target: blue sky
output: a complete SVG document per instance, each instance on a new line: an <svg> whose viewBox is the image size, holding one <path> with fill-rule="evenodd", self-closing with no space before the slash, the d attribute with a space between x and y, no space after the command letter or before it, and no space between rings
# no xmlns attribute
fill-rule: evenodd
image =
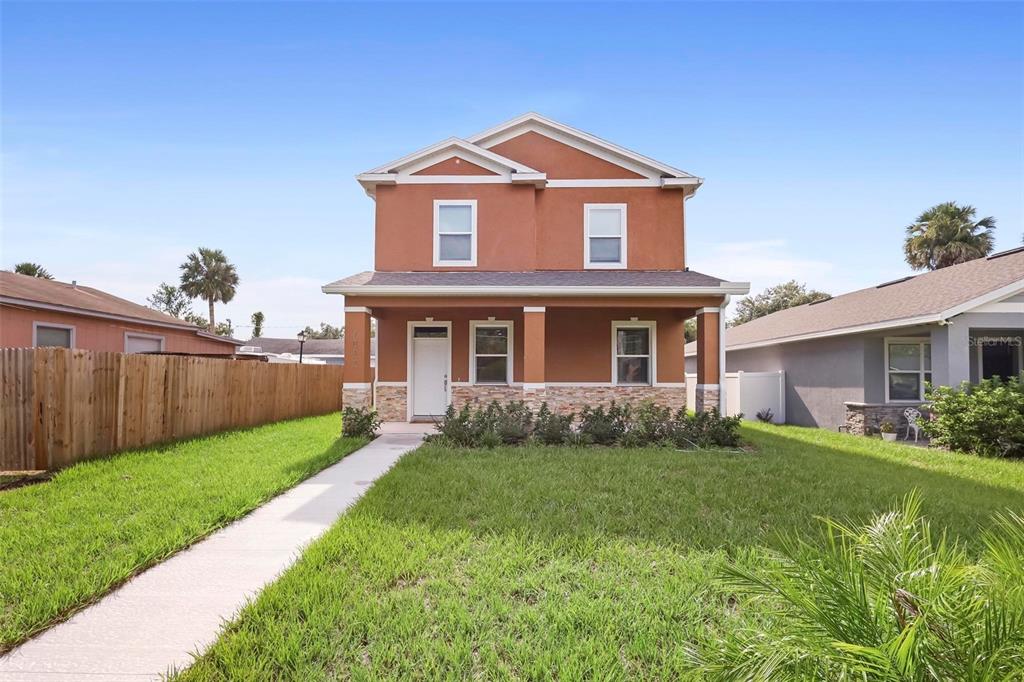
<svg viewBox="0 0 1024 682"><path fill-rule="evenodd" d="M237 265L243 282L235 301L218 309L246 339L249 314L260 308L267 315L267 335L290 335L306 324L341 321L341 300L321 294L318 285L372 266L373 203L352 178L357 173L452 135L466 136L532 109L706 178L706 184L688 204L688 266L708 273L752 282L755 290L793 277L835 294L907 274L901 251L903 228L922 210L946 199L970 204L998 219L997 249L1017 246L1024 229L1024 5L911 3L501 4L101 4L3 3L3 220L0 267L27 259L45 264L58 278L96 286L140 302L163 280L174 282L183 256L199 245L223 248Z"/></svg>

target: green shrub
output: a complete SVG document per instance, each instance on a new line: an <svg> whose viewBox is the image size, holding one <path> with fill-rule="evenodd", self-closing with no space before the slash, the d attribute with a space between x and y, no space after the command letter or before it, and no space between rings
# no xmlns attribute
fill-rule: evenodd
<svg viewBox="0 0 1024 682"><path fill-rule="evenodd" d="M580 414L579 432L584 435L589 442L598 445L615 445L627 431L630 420L630 409L628 404L619 405L613 400L607 408L602 404L596 407L586 406Z"/></svg>
<svg viewBox="0 0 1024 682"><path fill-rule="evenodd" d="M928 397L933 418L921 424L923 430L931 439L933 443L957 450L985 456L1006 457L1024 457L1024 385L1018 376L1004 381L996 377L972 386L966 382L959 388L940 387L929 390Z"/></svg>
<svg viewBox="0 0 1024 682"><path fill-rule="evenodd" d="M534 422L534 417L532 412L523 401L512 401L502 406L495 402L491 404L496 408L495 415L494 429L502 444L515 445L526 442L532 433Z"/></svg>
<svg viewBox="0 0 1024 682"><path fill-rule="evenodd" d="M826 519L819 543L790 537L757 568L729 565L723 578L724 588L739 593L738 609L748 597L770 607L770 633L764 629L721 628L717 640L701 653L690 650L703 680L859 680L863 681L996 680L1021 679L1024 659L1024 517L1012 513L998 517L985 539L987 549L979 560L973 560L963 548L943 535L934 535L927 520L921 518L918 497L912 493L901 506L858 528Z"/></svg>
<svg viewBox="0 0 1024 682"><path fill-rule="evenodd" d="M742 414L730 417L721 415L717 409L691 414L680 408L672 422L669 437L675 446L683 449L692 448L735 447L740 444L739 429L742 419Z"/></svg>
<svg viewBox="0 0 1024 682"><path fill-rule="evenodd" d="M670 408L658 405L649 400L641 403L632 414L626 433L620 438L619 443L625 447L642 447L662 444L669 441L672 430L672 414Z"/></svg>
<svg viewBox="0 0 1024 682"><path fill-rule="evenodd" d="M437 440L453 447L471 447L477 444L478 437L473 419L475 410L470 404L465 404L460 410L456 410L453 405L449 405L442 420L436 424L437 434L433 434Z"/></svg>
<svg viewBox="0 0 1024 682"><path fill-rule="evenodd" d="M536 442L546 445L560 445L569 443L573 434L572 425L574 414L560 415L551 411L548 406L547 402L543 402L538 411L534 422L533 437Z"/></svg>
<svg viewBox="0 0 1024 682"><path fill-rule="evenodd" d="M373 438L382 422L375 410L371 408L355 407L344 407L342 417L343 435L347 437L358 437Z"/></svg>

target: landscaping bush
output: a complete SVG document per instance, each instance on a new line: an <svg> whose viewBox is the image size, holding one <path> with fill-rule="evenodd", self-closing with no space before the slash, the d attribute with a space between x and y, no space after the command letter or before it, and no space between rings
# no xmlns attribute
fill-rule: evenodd
<svg viewBox="0 0 1024 682"><path fill-rule="evenodd" d="M680 409L672 423L669 437L676 447L685 448L735 447L739 445L739 427L742 420L742 414L730 417L721 415L717 409L690 414L684 409Z"/></svg>
<svg viewBox="0 0 1024 682"><path fill-rule="evenodd" d="M660 406L650 401L644 401L633 413L626 432L618 442L624 447L641 447L662 444L669 441L673 423L671 409L667 407Z"/></svg>
<svg viewBox="0 0 1024 682"><path fill-rule="evenodd" d="M965 382L960 388L940 387L930 390L928 397L931 403L932 419L921 423L922 431L930 437L933 443L953 449L985 456L1006 457L1024 457L1024 386L1018 376L1004 381L996 377L973 386Z"/></svg>
<svg viewBox="0 0 1024 682"><path fill-rule="evenodd" d="M569 444L573 435L572 424L575 414L560 415L551 411L548 406L547 402L543 402L537 413L534 423L533 437L536 442L546 445L558 445Z"/></svg>
<svg viewBox="0 0 1024 682"><path fill-rule="evenodd" d="M563 445L580 446L593 445L631 447L670 446L687 449L696 448L733 447L739 444L739 428L741 417L723 417L716 411L691 415L682 409L673 417L669 408L645 401L634 410L629 405L614 403L583 408L577 428L573 428L574 415L556 415L544 402L535 416L523 400L503 404L493 401L485 406L470 402L458 410L450 405L437 427L437 433L428 439L453 447L496 447L500 445L516 445L532 442L544 445Z"/></svg>
<svg viewBox="0 0 1024 682"><path fill-rule="evenodd" d="M714 643L695 657L703 679L720 680L817 679L826 680L1018 680L1024 665L1024 518L1012 513L998 517L985 538L986 550L978 562L944 533L933 535L929 522L921 517L918 496L910 495L898 509L877 516L868 524L858 527L827 520L819 543L790 537L777 552L768 550L767 561L757 569L730 564L724 577L724 588L739 592L738 609L746 596L770 607L775 628L786 635L769 634L760 629L723 628Z"/></svg>
<svg viewBox="0 0 1024 682"><path fill-rule="evenodd" d="M373 438L382 422L375 409L359 407L344 407L342 417L343 436L348 437L358 437Z"/></svg>
<svg viewBox="0 0 1024 682"><path fill-rule="evenodd" d="M596 407L586 406L580 414L579 432L587 442L599 445L615 445L623 436L627 430L630 418L630 409L628 404L619 405L613 400L607 408L602 404Z"/></svg>

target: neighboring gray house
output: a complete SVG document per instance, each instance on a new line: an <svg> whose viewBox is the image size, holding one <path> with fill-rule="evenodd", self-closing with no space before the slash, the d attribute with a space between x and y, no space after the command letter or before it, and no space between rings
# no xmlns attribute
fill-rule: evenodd
<svg viewBox="0 0 1024 682"><path fill-rule="evenodd" d="M905 408L922 404L925 383L954 385L983 378L1019 375L1024 365L1024 246L966 263L902 279L782 311L727 329L725 337L727 371L786 371L786 422L834 429L845 425L854 433L872 432L882 421L889 420L902 429ZM686 346L687 372L695 366L693 343Z"/></svg>
<svg viewBox="0 0 1024 682"><path fill-rule="evenodd" d="M273 361L284 362L298 362L300 347L299 341L295 338L283 338L253 337L240 349L240 353L267 356ZM344 365L344 339L307 339L302 346L302 356L304 361L311 361L316 363ZM374 363L376 352L376 340L374 336L371 340L371 364Z"/></svg>

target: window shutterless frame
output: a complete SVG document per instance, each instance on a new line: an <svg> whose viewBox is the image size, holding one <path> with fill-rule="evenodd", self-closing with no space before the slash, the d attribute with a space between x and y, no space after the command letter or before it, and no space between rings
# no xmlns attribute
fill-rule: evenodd
<svg viewBox="0 0 1024 682"><path fill-rule="evenodd" d="M500 385L511 385L513 380L514 330L514 325L512 321L471 321L469 330L470 336L469 342L470 356L469 360L470 380L471 384ZM507 330L507 338L506 353L477 353L477 329L503 328ZM483 382L477 380L477 357L507 357L505 382Z"/></svg>
<svg viewBox="0 0 1024 682"><path fill-rule="evenodd" d="M475 267L477 263L477 200L459 199L461 200L434 200L433 205L433 265L445 267ZM445 230L442 224L442 212L445 207L470 207L470 232ZM442 259L442 241L444 237L458 238L468 236L470 242L469 255L468 259Z"/></svg>
<svg viewBox="0 0 1024 682"><path fill-rule="evenodd" d="M613 385L653 385L657 383L656 351L656 321L630 321L613 321L611 331L611 376ZM624 329L646 329L648 333L648 346L646 354L627 354L618 352L618 332ZM631 358L629 357L648 358L648 374L646 382L624 382L620 380L618 367L620 358Z"/></svg>
<svg viewBox="0 0 1024 682"><path fill-rule="evenodd" d="M932 380L932 366L925 367L926 356L930 361L930 352L931 348L930 339L923 339L919 337L885 337L884 342L884 365L883 372L885 399L885 403L904 404L916 404L924 401L925 383ZM918 399L895 399L890 397L890 375L918 375ZM891 363L890 352L893 345L915 346L917 349L918 369L891 369Z"/></svg>
<svg viewBox="0 0 1024 682"><path fill-rule="evenodd" d="M38 342L38 332L40 328L45 329L52 329L66 331L68 332L69 344L68 348L74 348L76 340L76 331L75 326L55 323L33 321L33 326L32 343L33 347L39 347Z"/></svg>
<svg viewBox="0 0 1024 682"><path fill-rule="evenodd" d="M584 269L625 269L627 265L627 205L623 203L606 204L586 203L584 207ZM592 215L597 211L617 212L619 216L619 229L618 234L608 233L599 229L593 224ZM617 261L591 260L599 257L592 253L592 240L599 242L618 242L619 250L619 257Z"/></svg>

